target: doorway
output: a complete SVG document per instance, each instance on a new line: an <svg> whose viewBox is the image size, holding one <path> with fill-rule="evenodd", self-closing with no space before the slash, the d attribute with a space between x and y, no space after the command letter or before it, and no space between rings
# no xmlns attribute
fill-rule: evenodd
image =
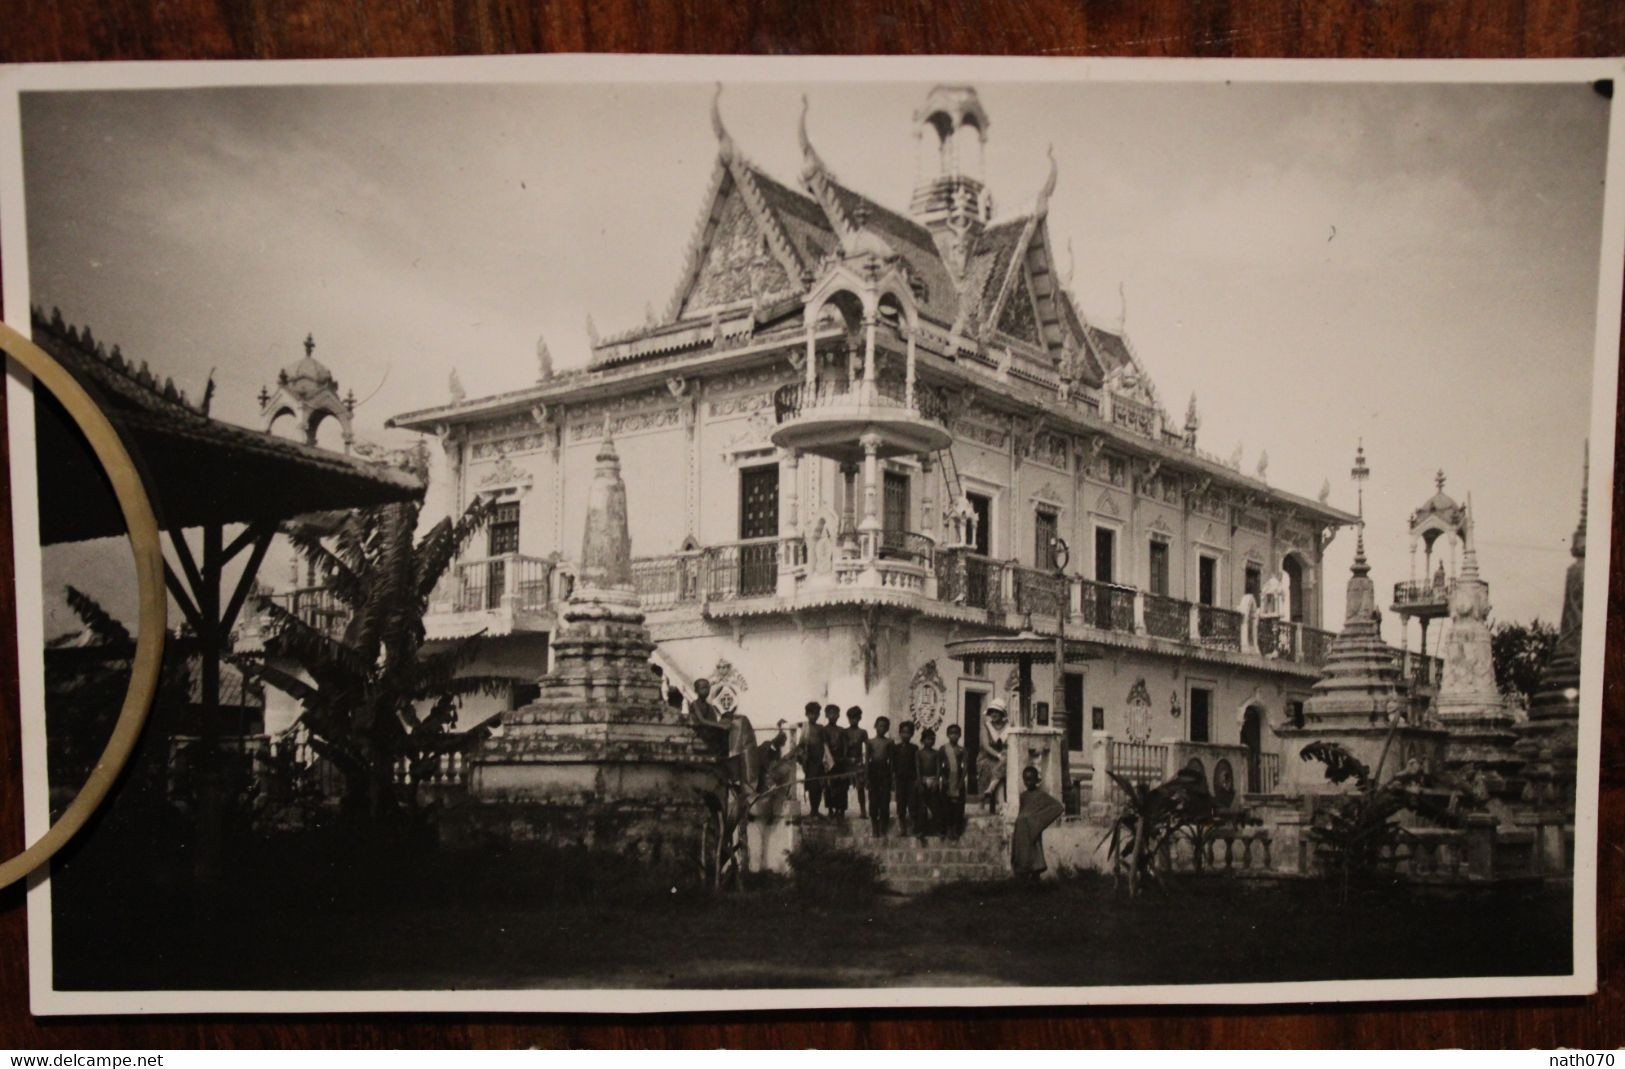
<svg viewBox="0 0 1625 1069"><path fill-rule="evenodd" d="M488 558L484 608L491 610L500 609L506 588L507 561L502 558L518 553L520 525L520 507L517 501L498 503L492 511L487 531Z"/></svg>
<svg viewBox="0 0 1625 1069"><path fill-rule="evenodd" d="M963 730L968 793L974 794L979 786L976 782L976 763L980 748L982 717L989 695L989 690L964 688L961 698L961 722Z"/></svg>
<svg viewBox="0 0 1625 1069"><path fill-rule="evenodd" d="M1205 555L1198 557L1198 603L1209 607L1216 605L1218 600L1217 581L1217 558Z"/></svg>
<svg viewBox="0 0 1625 1069"><path fill-rule="evenodd" d="M1263 789L1262 782L1261 756L1263 713L1258 706L1250 706L1245 710L1240 735L1241 743L1247 750L1246 783L1247 792L1253 794L1261 793Z"/></svg>
<svg viewBox="0 0 1625 1069"><path fill-rule="evenodd" d="M1288 579L1289 587L1289 598L1288 609L1290 621L1298 622L1306 622L1304 612L1305 605L1304 590L1305 568L1296 553L1290 553L1283 559L1282 568Z"/></svg>

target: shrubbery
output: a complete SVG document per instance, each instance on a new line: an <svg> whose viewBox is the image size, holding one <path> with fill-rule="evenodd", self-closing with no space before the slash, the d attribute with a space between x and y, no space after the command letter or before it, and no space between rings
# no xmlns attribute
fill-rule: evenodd
<svg viewBox="0 0 1625 1069"><path fill-rule="evenodd" d="M814 839L803 839L788 856L792 884L797 894L807 899L849 902L873 898L884 890L879 860L869 854Z"/></svg>

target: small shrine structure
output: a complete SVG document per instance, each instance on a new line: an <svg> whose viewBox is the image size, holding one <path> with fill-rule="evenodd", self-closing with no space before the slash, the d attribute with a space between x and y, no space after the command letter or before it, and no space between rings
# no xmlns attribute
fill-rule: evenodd
<svg viewBox="0 0 1625 1069"><path fill-rule="evenodd" d="M1282 763L1286 793L1316 794L1347 789L1327 782L1321 764L1294 759L1307 744L1320 740L1339 743L1368 766L1379 779L1388 779L1415 763L1428 767L1438 760L1444 741L1443 732L1412 720L1409 689L1393 650L1381 639L1381 615L1364 547L1363 483L1370 473L1361 445L1351 475L1359 490L1356 550L1347 587L1345 625L1331 644L1322 678L1316 682L1304 707L1303 725L1285 725L1275 729L1289 758Z"/></svg>
<svg viewBox="0 0 1625 1069"><path fill-rule="evenodd" d="M531 703L502 715L502 726L472 757L470 821L452 823L455 835L619 850L656 865L691 863L706 816L698 790L717 788L715 755L680 711L665 702L649 659L655 647L645 624L632 574L626 491L614 442L606 437L597 451L577 580L561 612L562 624L553 643L553 669L539 678L539 696Z"/></svg>

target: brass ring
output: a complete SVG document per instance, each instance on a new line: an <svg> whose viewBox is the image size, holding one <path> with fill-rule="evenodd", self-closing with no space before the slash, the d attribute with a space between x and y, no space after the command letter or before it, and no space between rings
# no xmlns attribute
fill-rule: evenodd
<svg viewBox="0 0 1625 1069"><path fill-rule="evenodd" d="M167 623L167 603L163 575L164 564L157 521L143 482L121 438L96 402L55 358L13 329L0 322L0 348L23 367L59 401L87 439L111 483L125 521L135 560L139 599L138 630L131 675L122 708L107 743L89 777L64 813L37 842L0 864L0 889L32 873L64 846L100 805L127 761L139 737L157 687Z"/></svg>

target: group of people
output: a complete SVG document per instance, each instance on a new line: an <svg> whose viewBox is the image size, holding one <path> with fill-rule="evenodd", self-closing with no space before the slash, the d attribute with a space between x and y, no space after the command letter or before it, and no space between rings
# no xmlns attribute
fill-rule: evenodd
<svg viewBox="0 0 1625 1069"><path fill-rule="evenodd" d="M876 838L891 835L894 803L898 834L957 840L966 830L966 803L974 790L992 813L1005 791L1007 715L1002 701L988 705L974 770L957 724L949 724L940 748L933 728L922 730L916 743L914 721L903 721L894 740L889 717L877 717L872 734L862 726L864 711L855 705L842 712L838 705L809 701L804 708L806 722L794 754L786 756L784 722L771 740L758 742L749 720L735 710L725 711L710 703L710 682L699 678L689 710L694 723L712 739L733 780L748 785L745 798L768 794L776 786L790 787L781 772L801 766L810 818L845 820L851 795L856 793L860 819L867 819ZM1012 870L1020 877L1035 878L1045 867L1041 833L1064 812L1062 804L1041 789L1038 769L1026 767L1011 843Z"/></svg>
<svg viewBox="0 0 1625 1069"><path fill-rule="evenodd" d="M892 814L895 807L897 833L903 836L959 838L965 830L967 800L979 792L992 810L995 797L1002 791L1005 767L1004 712L1001 705L989 709L989 721L974 768L961 740L962 730L958 724L948 725L942 745L931 727L917 733L913 720L897 724L897 738L892 738L890 717L877 717L872 734L862 726L864 711L856 705L846 709L844 726L839 706L810 700L805 707L806 720L796 753L803 774L809 818L846 820L850 796L856 793L860 819L867 819L875 837L889 836L893 828Z"/></svg>

